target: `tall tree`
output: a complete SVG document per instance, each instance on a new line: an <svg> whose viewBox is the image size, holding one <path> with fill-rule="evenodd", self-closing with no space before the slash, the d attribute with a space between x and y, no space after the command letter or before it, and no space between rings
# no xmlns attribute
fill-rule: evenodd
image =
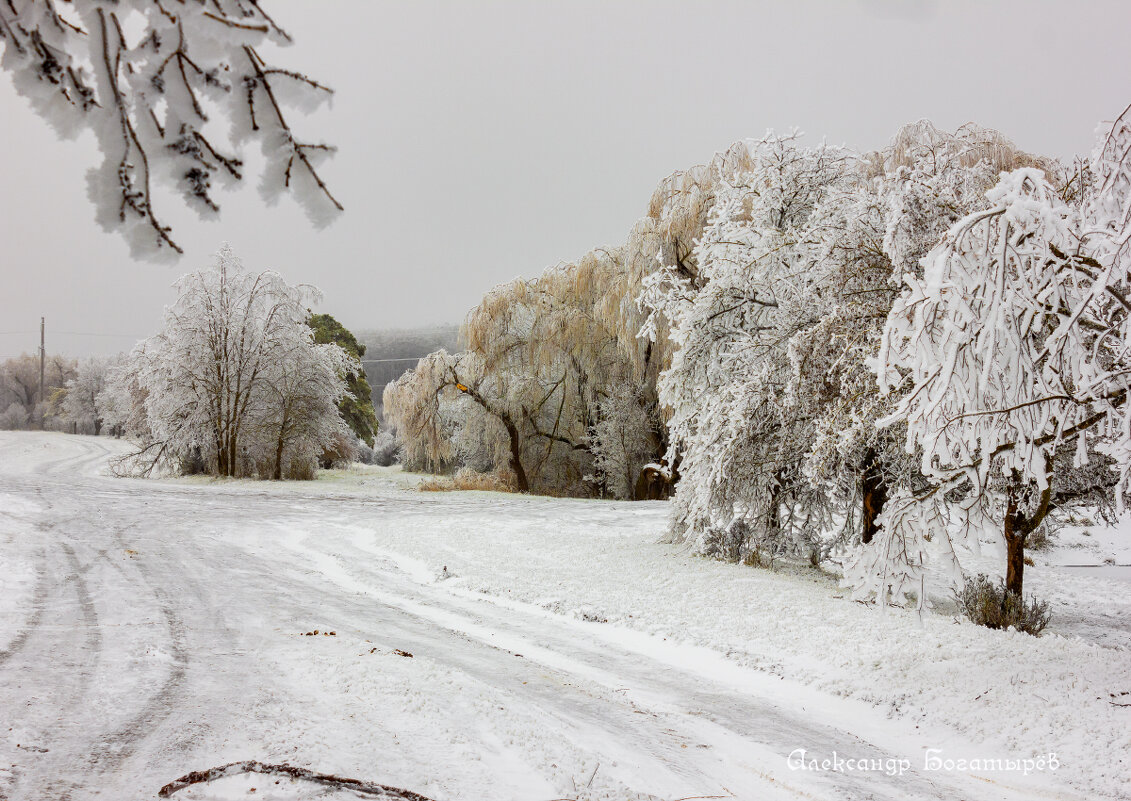
<svg viewBox="0 0 1131 801"><path fill-rule="evenodd" d="M131 461L143 471L162 463L176 465L200 459L214 475L281 475L285 464L295 465L294 475L310 475L314 461L336 436L348 431L336 408L347 391L344 376L360 366L336 344L316 345L309 327L307 304L319 297L316 288L290 285L276 272L247 273L227 245L217 254L215 267L189 274L178 281L178 301L166 310L164 331L138 345L131 357L132 368L119 374L117 396L130 399L143 392L147 441Z"/></svg>
<svg viewBox="0 0 1131 801"><path fill-rule="evenodd" d="M1006 590L1018 596L1022 594L1026 540L1047 515L1056 501L1054 468L1067 448L1077 469L1086 466L1094 449L1115 456L1123 480L1114 492L1121 501L1128 473L1127 397L1131 372L1128 237L1128 145L1131 138L1126 111L1101 141L1090 171L1092 179L1085 192L1068 195L1050 182L1048 172L1030 166L1005 173L986 195L987 206L960 219L924 259L922 276L904 275L905 287L888 318L878 362L882 386L911 384L887 422L906 423L908 446L921 449L921 471L932 480L929 489L900 498L885 521L884 548L854 564L850 575L860 591L882 595L892 586L888 576L898 574L900 586L922 581L927 540L941 541L956 575L955 538L977 548L977 532L996 525L1006 548Z"/></svg>

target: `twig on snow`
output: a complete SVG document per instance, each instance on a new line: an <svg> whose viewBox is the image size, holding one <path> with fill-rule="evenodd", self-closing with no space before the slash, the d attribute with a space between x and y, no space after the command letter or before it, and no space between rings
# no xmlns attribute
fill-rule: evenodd
<svg viewBox="0 0 1131 801"><path fill-rule="evenodd" d="M166 799L174 793L189 786L214 781L226 777L250 773L288 777L339 789L345 789L356 793L390 801L435 801L414 792L371 782L320 773L285 764L268 764L252 760L231 763L201 771L193 771L167 784L159 790L158 796Z"/></svg>

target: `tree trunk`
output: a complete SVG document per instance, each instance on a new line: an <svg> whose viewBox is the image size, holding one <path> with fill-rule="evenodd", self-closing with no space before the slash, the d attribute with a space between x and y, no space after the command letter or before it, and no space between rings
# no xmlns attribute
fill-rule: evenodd
<svg viewBox="0 0 1131 801"><path fill-rule="evenodd" d="M1011 488L1008 494L1006 511L1004 523L1004 534L1007 550L1006 579L1006 589L1020 598L1023 590L1024 566L1024 552L1027 520L1018 508L1017 490Z"/></svg>
<svg viewBox="0 0 1131 801"><path fill-rule="evenodd" d="M284 439L281 432L280 434L276 449L273 477L274 480L282 480L282 457L284 446Z"/></svg>
<svg viewBox="0 0 1131 801"><path fill-rule="evenodd" d="M781 527L781 515L780 511L781 501L784 491L785 469L779 468L774 477L774 486L771 492L765 527L767 534L776 539Z"/></svg>
<svg viewBox="0 0 1131 801"><path fill-rule="evenodd" d="M879 454L873 449L869 449L865 456L863 464L862 487L862 542L866 544L870 543L879 529L876 520L882 511L887 499L887 489L880 463Z"/></svg>
<svg viewBox="0 0 1131 801"><path fill-rule="evenodd" d="M512 421L504 417L502 421L509 435L512 466L516 476L516 480L519 492L529 492L529 483L521 459L521 440L517 428Z"/></svg>
<svg viewBox="0 0 1131 801"><path fill-rule="evenodd" d="M1037 507L1031 516L1026 516L1020 507L1025 488L1020 481L1020 474L1014 469L1011 484L1007 493L1007 503L1003 531L1007 549L1007 560L1005 585L1008 592L1015 593L1020 599L1023 590L1025 547L1027 538L1043 521L1050 510L1051 492L1051 469L1046 476L1046 487L1042 493Z"/></svg>

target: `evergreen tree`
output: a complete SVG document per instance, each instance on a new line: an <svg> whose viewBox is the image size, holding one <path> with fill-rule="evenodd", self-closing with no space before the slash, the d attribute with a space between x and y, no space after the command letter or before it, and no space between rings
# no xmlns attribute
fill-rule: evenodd
<svg viewBox="0 0 1131 801"><path fill-rule="evenodd" d="M342 417L360 440L372 448L378 428L378 423L371 395L371 387L363 369L345 377L349 392L338 405ZM366 346L358 341L353 334L329 314L313 314L306 323L313 331L315 344L336 344L359 361L366 353Z"/></svg>

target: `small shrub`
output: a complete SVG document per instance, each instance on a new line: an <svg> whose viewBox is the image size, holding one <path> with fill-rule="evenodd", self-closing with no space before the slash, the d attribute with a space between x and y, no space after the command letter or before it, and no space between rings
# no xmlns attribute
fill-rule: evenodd
<svg viewBox="0 0 1131 801"><path fill-rule="evenodd" d="M417 487L418 491L433 492L443 492L459 490L509 492L516 492L511 476L494 473L483 473L464 467L457 472L454 477L439 476L423 480Z"/></svg>
<svg viewBox="0 0 1131 801"><path fill-rule="evenodd" d="M744 558L749 538L749 529L745 521L738 519L726 528L714 528L708 532L704 538L702 554L731 562L742 562L750 564L744 560L749 558L749 554Z"/></svg>
<svg viewBox="0 0 1131 801"><path fill-rule="evenodd" d="M510 476L494 472L487 473L479 472L467 467L463 467L457 471L454 477L455 488L461 490L495 491L500 492L515 492L513 480Z"/></svg>
<svg viewBox="0 0 1131 801"><path fill-rule="evenodd" d="M333 436L331 444L321 455L318 460L318 467L327 468L343 466L357 459L357 445L358 441L355 436L338 433Z"/></svg>
<svg viewBox="0 0 1131 801"><path fill-rule="evenodd" d="M753 567L762 568L766 566L764 557L761 551L757 549L750 550L741 563L746 566Z"/></svg>
<svg viewBox="0 0 1131 801"><path fill-rule="evenodd" d="M1048 602L1031 598L1029 603L1015 593L1008 591L1002 580L995 584L984 573L966 579L962 589L957 595L959 608L972 622L994 629L1005 629L1011 626L1017 630L1036 636L1047 626L1051 617Z"/></svg>

